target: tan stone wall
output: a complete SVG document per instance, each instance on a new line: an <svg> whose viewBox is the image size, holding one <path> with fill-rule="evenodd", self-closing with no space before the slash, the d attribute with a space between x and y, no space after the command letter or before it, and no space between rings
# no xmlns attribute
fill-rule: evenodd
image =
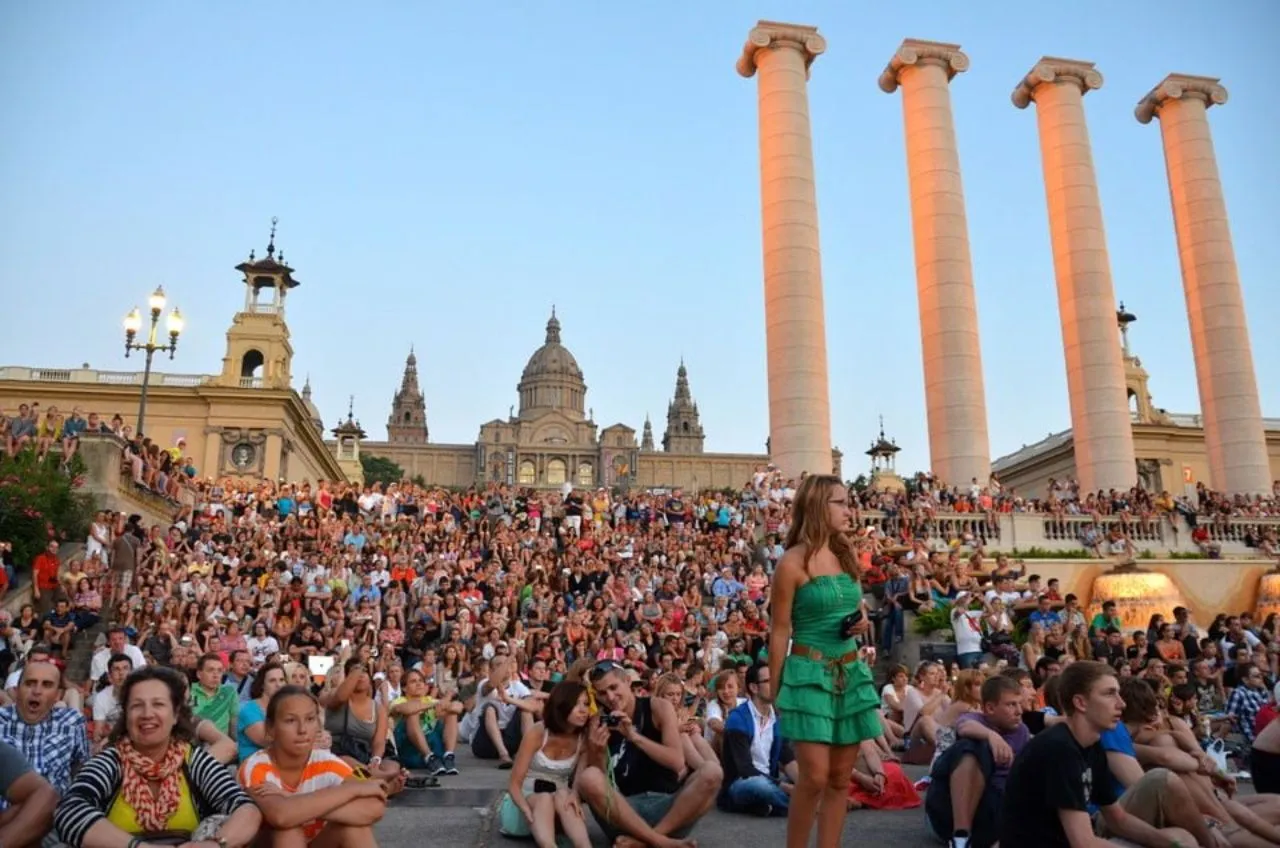
<svg viewBox="0 0 1280 848"><path fill-rule="evenodd" d="M750 480L756 468L768 462L768 457L761 455L737 454L708 454L684 455L656 452L639 454L636 485L642 488L722 489L729 488L740 488Z"/></svg>
<svg viewBox="0 0 1280 848"><path fill-rule="evenodd" d="M454 487L464 487L474 484L476 476L475 462L476 450L473 445L460 445L438 444L408 445L366 441L361 444L361 455L385 457L399 464L409 478L421 475L429 484Z"/></svg>

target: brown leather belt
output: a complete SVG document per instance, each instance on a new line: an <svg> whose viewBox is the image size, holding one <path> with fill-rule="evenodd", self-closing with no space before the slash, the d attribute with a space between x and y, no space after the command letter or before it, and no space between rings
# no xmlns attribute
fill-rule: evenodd
<svg viewBox="0 0 1280 848"><path fill-rule="evenodd" d="M792 643L790 654L825 664L835 677L835 685L838 693L843 693L847 685L846 665L860 660L858 650L851 651L839 657L828 657L818 650L805 645Z"/></svg>

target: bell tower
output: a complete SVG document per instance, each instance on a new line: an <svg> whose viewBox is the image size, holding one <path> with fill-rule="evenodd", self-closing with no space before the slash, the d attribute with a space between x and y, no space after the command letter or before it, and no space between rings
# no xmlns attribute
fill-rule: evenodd
<svg viewBox="0 0 1280 848"><path fill-rule="evenodd" d="M702 453L704 448L704 435L697 406L692 398L687 377L687 370L682 359L677 372L675 395L668 408L667 425L662 442L664 451L669 453L690 454Z"/></svg>
<svg viewBox="0 0 1280 848"><path fill-rule="evenodd" d="M392 412L388 420L388 438L390 442L404 444L425 444L428 440L428 430L426 419L425 399L418 382L416 354L411 347L405 366L400 389L395 393Z"/></svg>
<svg viewBox="0 0 1280 848"><path fill-rule="evenodd" d="M364 481L363 465L360 460L360 449L362 441L367 435L354 416L353 406L354 396L349 399L348 417L331 431L336 438L335 456L348 481L362 485Z"/></svg>
<svg viewBox="0 0 1280 848"><path fill-rule="evenodd" d="M1116 313L1120 333L1123 358L1125 369L1126 391L1131 419L1134 423L1147 424L1169 424L1167 414L1154 405L1148 384L1149 376L1140 359L1131 352L1128 333L1129 325L1137 321L1137 316L1125 308L1122 301Z"/></svg>
<svg viewBox="0 0 1280 848"><path fill-rule="evenodd" d="M237 265L235 269L242 273L245 290L244 308L236 314L226 336L226 350L221 373L217 379L219 385L244 388L289 389L291 382L291 363L293 351L285 318L285 299L288 292L300 284L293 276L293 269L285 263L283 251L278 251L275 242L277 219L272 217L270 236L265 256L257 258L251 250L248 260Z"/></svg>

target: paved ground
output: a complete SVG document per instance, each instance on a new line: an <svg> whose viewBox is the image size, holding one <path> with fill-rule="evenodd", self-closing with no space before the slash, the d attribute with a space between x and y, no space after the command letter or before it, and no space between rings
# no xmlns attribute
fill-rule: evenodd
<svg viewBox="0 0 1280 848"><path fill-rule="evenodd" d="M428 844L465 848L516 848L533 843L506 839L497 833L492 817L508 776L490 764L474 760L464 748L458 755L459 776L441 778L441 789L409 791L392 801L377 828L378 843L385 848L406 848ZM936 844L929 834L921 809L897 812L853 811L848 817L842 845L894 845L903 848ZM692 834L702 848L771 848L782 845L785 837L785 820L728 815L713 810ZM605 846L603 837L593 825L595 845ZM924 770L907 768L914 779Z"/></svg>

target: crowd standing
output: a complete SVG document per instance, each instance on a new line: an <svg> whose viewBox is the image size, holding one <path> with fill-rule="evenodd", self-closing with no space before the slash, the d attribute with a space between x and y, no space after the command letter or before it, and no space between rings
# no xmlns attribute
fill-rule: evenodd
<svg viewBox="0 0 1280 848"><path fill-rule="evenodd" d="M1057 481L1042 498L1026 499L992 481L955 488L918 474L903 495L850 489L832 477L789 481L767 466L736 492L534 490L490 484L458 493L406 483L367 486L199 479L181 448L164 449L125 432L124 474L174 502L172 524L147 527L138 515L97 514L80 558L63 563L54 544L32 564L34 601L0 626L6 706L0 707L1 845L23 845L51 837L74 846L161 844L169 833L233 848L255 841L369 846L388 797L444 784L458 772L458 745L511 774L500 830L550 846L559 834L582 848L589 813L616 844L683 845L711 807L749 816L789 816L787 844L837 845L847 809L922 807L933 832L953 845L1090 844L1086 831L1146 845L1280 845L1280 753L1273 695L1280 657L1280 621L1225 615L1201 631L1184 608L1136 633L1121 632L1112 610L1086 622L1078 600L1004 556L986 557L980 528L1002 510L1120 517L1120 528L1181 510L1202 521L1277 515L1277 498L1177 498L1134 491L1086 494ZM902 638L906 611L948 608L958 650L953 664L885 665ZM4 424L7 451L74 449L75 427L55 430L29 408ZM67 679L64 665L76 637L110 621L85 680ZM939 516L973 514L978 533L954 540L929 534ZM930 777L913 787L901 762L931 766ZM1246 769L1258 793L1235 793Z"/></svg>

